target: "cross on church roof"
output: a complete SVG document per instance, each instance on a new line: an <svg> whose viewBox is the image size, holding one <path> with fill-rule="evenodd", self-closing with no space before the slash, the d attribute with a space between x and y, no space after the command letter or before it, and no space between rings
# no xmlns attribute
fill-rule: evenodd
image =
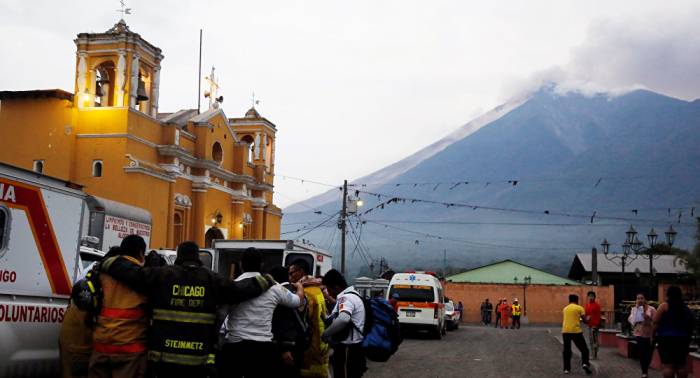
<svg viewBox="0 0 700 378"><path fill-rule="evenodd" d="M215 72L215 68L216 67L212 66L212 70L210 75L205 77L205 79L209 85L209 90L204 91L204 97L209 98L210 108L218 108L219 103L223 102L223 96L217 97L218 91L221 88L219 84L216 79Z"/></svg>
<svg viewBox="0 0 700 378"><path fill-rule="evenodd" d="M120 0L120 8L122 9L116 10L116 12L121 13L121 20L124 20L124 16L126 15L130 15L131 13L132 8L127 8L124 0Z"/></svg>
<svg viewBox="0 0 700 378"><path fill-rule="evenodd" d="M255 105L258 105L260 101L255 99L255 94L253 90L251 99L252 107L253 108L255 108Z"/></svg>

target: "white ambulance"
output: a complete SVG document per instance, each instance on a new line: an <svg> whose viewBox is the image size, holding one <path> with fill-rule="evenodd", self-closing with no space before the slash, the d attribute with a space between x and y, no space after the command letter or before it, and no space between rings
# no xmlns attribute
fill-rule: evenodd
<svg viewBox="0 0 700 378"><path fill-rule="evenodd" d="M332 267L332 257L329 252L310 244L292 240L214 240L211 259L205 260L202 254L205 250L200 251L200 256L205 262L210 261L213 270L227 277L233 277L241 272L236 272L237 265L243 252L248 248L256 248L263 254L263 272L267 273L272 268L276 266L286 266L298 260L306 261L311 270L308 274L318 277L325 275Z"/></svg>
<svg viewBox="0 0 700 378"><path fill-rule="evenodd" d="M387 300L394 304L399 316L399 322L402 329L413 330L428 330L435 338L440 339L446 332L444 319L445 315L444 296L442 284L434 274L429 272L407 272L405 273L397 273L391 278L387 295Z"/></svg>
<svg viewBox="0 0 700 378"><path fill-rule="evenodd" d="M100 259L104 252L89 246L101 244L99 238L89 235L90 222L96 213L90 211L86 194L77 185L0 163L0 377L24 377L57 376L59 367L58 338L60 328L74 281L89 268L91 263Z"/></svg>

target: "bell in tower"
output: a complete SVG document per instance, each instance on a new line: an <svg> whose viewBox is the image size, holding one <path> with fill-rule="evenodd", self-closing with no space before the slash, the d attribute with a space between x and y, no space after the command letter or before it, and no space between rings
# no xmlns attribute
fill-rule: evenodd
<svg viewBox="0 0 700 378"><path fill-rule="evenodd" d="M146 92L145 83L141 77L139 76L137 92L137 96L136 101L138 102L150 100Z"/></svg>
<svg viewBox="0 0 700 378"><path fill-rule="evenodd" d="M160 64L163 58L161 50L143 39L139 34L132 32L123 19L103 33L80 33L75 40L77 51L77 62L74 103L77 108L98 107L129 107L152 116L157 117Z"/></svg>

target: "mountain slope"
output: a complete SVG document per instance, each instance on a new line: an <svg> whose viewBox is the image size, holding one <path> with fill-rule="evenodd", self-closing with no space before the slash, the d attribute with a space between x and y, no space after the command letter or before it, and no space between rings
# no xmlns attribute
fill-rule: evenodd
<svg viewBox="0 0 700 378"><path fill-rule="evenodd" d="M450 250L452 263L466 265L487 262L495 258L511 257L539 266L569 263L573 253L597 246L604 237L619 244L629 223L635 224L643 234L652 226L661 231L673 221L679 230L679 243L689 245L693 233L691 212L700 198L700 101L688 102L645 91L635 91L614 98L607 95L586 96L574 93L559 95L548 89L543 89L518 106L463 138L455 141L414 165L367 191L386 194L380 199L364 194L368 209L392 196L477 205L472 207L450 207L409 202L387 205L363 216L364 223L356 224L356 232L373 255L388 257L394 264L439 265L442 248ZM284 222L318 222L320 215L287 212ZM322 227L305 236L314 240L328 240L331 229ZM340 208L336 201L320 207L329 214ZM528 210L523 212L489 210L484 207ZM362 263L356 255L355 264Z"/></svg>
<svg viewBox="0 0 700 378"><path fill-rule="evenodd" d="M413 154L399 161L377 171L353 181L365 184L367 190L371 190L381 186L396 177L406 172L417 165L421 162L433 156L446 148L450 145L470 135L478 130L482 127L498 119L524 103L526 98L511 101L501 105L467 123L445 137L435 142ZM299 203L293 204L284 209L287 213L301 212L324 205L337 200L337 193L334 189L303 201Z"/></svg>

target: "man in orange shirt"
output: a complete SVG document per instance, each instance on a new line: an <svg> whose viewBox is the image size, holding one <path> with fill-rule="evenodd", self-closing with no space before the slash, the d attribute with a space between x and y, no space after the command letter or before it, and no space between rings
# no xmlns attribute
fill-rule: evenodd
<svg viewBox="0 0 700 378"><path fill-rule="evenodd" d="M508 303L506 298L503 298L502 303L500 308L501 316L501 328L508 328L509 326L509 322L511 307Z"/></svg>

